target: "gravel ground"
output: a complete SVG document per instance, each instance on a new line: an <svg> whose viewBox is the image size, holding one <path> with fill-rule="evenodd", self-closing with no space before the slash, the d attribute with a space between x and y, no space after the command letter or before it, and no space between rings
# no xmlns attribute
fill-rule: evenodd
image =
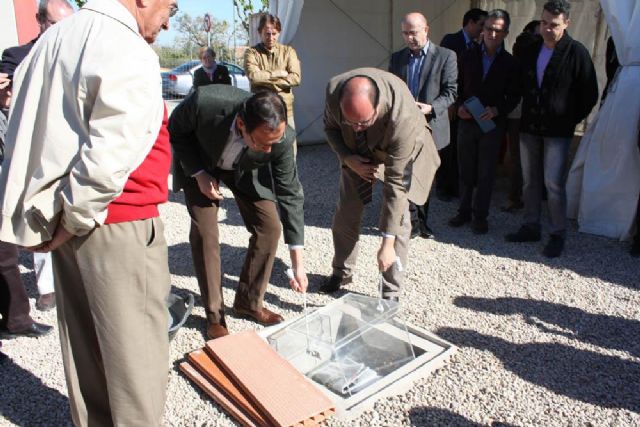
<svg viewBox="0 0 640 427"><path fill-rule="evenodd" d="M477 237L468 228L450 229L445 222L456 213L456 203L431 202L431 217L437 240L412 240L403 301L406 320L436 334L460 347L449 363L402 395L376 403L375 409L346 424L332 419L329 425L380 426L420 425L501 426L627 426L640 425L640 261L628 257L626 244L576 232L574 224L569 232L566 255L551 261L540 255L541 244L505 244L503 235L519 226L520 216L498 212L497 206L504 202L505 191L496 192L488 236ZM0 367L0 425L70 425L57 331L44 339L20 339L3 342L3 350L12 359ZM326 146L302 147L299 152L299 168L306 195L306 261L310 279L309 306L323 306L333 298L315 293L325 275L329 274L332 252L330 225L337 195L337 160ZM204 344L205 316L198 298L193 315L171 344L171 367L165 421L170 426L230 426L235 424L214 404L176 370L186 352ZM188 218L182 194L176 194L162 209L168 243L173 287L179 294L198 293L188 245ZM225 190L221 223L225 300L231 305L248 236L229 192ZM375 228L380 201L378 197L367 211L364 219L360 262L349 290L369 295L376 295L375 252L380 238ZM285 245L281 243L265 304L290 319L302 313L302 299L288 288L284 272L289 260ZM21 269L33 304L36 296L30 259L23 253ZM228 316L228 323L232 333L258 327L254 323ZM54 325L56 312L43 313L33 310L35 320Z"/></svg>

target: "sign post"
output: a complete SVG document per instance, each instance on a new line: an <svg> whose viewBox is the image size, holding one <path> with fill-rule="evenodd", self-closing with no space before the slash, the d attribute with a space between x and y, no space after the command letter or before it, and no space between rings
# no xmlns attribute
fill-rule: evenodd
<svg viewBox="0 0 640 427"><path fill-rule="evenodd" d="M211 27L211 17L209 13L204 14L203 29L207 34L207 46L211 48L211 33L210 35Z"/></svg>

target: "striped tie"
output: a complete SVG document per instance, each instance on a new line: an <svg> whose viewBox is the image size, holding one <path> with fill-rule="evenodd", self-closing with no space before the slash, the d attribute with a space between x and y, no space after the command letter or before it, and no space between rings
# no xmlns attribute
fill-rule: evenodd
<svg viewBox="0 0 640 427"><path fill-rule="evenodd" d="M355 134L356 148L357 154L361 156L366 158L371 159L371 152L367 144L366 135L366 131L356 132ZM365 180L361 179L357 186L358 194L364 206L372 201L373 183Z"/></svg>

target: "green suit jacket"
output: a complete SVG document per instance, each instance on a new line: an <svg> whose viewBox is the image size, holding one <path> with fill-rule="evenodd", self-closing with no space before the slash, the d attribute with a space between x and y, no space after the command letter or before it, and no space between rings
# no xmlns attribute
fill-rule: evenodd
<svg viewBox="0 0 640 427"><path fill-rule="evenodd" d="M176 107L169 120L170 138L174 153L174 175L173 190L180 191L186 178L203 169L215 176L214 171L230 135L232 123L243 102L252 95L240 89L225 85L209 85L198 88ZM263 200L272 200L278 204L286 244L300 245L304 244L304 195L298 177L293 148L295 137L295 131L287 125L283 139L280 143L273 145L270 153L254 151L245 147L234 169L234 175L238 193L234 197L243 197L250 201Z"/></svg>

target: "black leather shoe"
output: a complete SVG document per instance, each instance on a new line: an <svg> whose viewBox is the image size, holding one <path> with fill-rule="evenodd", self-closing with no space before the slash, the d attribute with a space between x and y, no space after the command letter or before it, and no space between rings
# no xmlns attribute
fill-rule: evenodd
<svg viewBox="0 0 640 427"><path fill-rule="evenodd" d="M467 223L471 221L471 216L459 213L455 216L455 217L451 218L448 223L449 225L450 226L455 228L460 227Z"/></svg>
<svg viewBox="0 0 640 427"><path fill-rule="evenodd" d="M420 233L420 237L424 238L425 239L434 239L434 234L432 230L429 226L425 225L421 230Z"/></svg>
<svg viewBox="0 0 640 427"><path fill-rule="evenodd" d="M489 228L488 223L486 219L474 218L471 224L471 228L473 233L479 235L485 234L488 232Z"/></svg>
<svg viewBox="0 0 640 427"><path fill-rule="evenodd" d="M27 337L38 338L46 335L50 333L54 327L35 322L34 322L27 329L20 331L14 332L10 332L6 330L0 332L0 339L10 339L22 337Z"/></svg>
<svg viewBox="0 0 640 427"><path fill-rule="evenodd" d="M541 240L541 235L539 231L535 230L530 227L525 226L521 226L519 230L514 233L510 233L505 236L505 240L508 242L522 243L523 242L536 242Z"/></svg>
<svg viewBox="0 0 640 427"><path fill-rule="evenodd" d="M339 290L341 286L345 286L353 282L351 277L345 278L341 278L337 276L333 275L327 279L319 289L319 292L327 294L333 293Z"/></svg>
<svg viewBox="0 0 640 427"><path fill-rule="evenodd" d="M543 250L543 255L548 258L554 258L560 256L564 248L564 238L560 235L551 234L549 239Z"/></svg>
<svg viewBox="0 0 640 427"><path fill-rule="evenodd" d="M446 191L442 190L436 190L436 196L440 201L445 202L449 202L453 200L453 195L450 193Z"/></svg>
<svg viewBox="0 0 640 427"><path fill-rule="evenodd" d="M524 205L522 201L509 201L507 205L501 207L500 209L502 212L509 213L513 213L518 210L523 209Z"/></svg>
<svg viewBox="0 0 640 427"><path fill-rule="evenodd" d="M632 257L640 257L640 237L636 236L632 245L629 252ZM640 233L640 231L637 232Z"/></svg>

